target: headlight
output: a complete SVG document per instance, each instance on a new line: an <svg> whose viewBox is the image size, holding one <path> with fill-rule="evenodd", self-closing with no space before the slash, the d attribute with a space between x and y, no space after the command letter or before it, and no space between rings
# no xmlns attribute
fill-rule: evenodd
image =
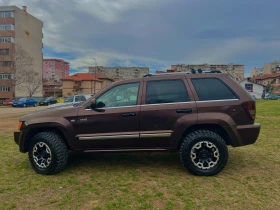
<svg viewBox="0 0 280 210"><path fill-rule="evenodd" d="M22 124L23 126L23 122L19 121L18 124L18 130L21 130Z"/></svg>

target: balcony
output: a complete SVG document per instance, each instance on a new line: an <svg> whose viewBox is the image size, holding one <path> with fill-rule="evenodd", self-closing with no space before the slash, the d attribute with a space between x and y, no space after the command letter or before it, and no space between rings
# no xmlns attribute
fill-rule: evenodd
<svg viewBox="0 0 280 210"><path fill-rule="evenodd" d="M80 85L73 85L73 89L76 90L82 89Z"/></svg>
<svg viewBox="0 0 280 210"><path fill-rule="evenodd" d="M57 93L61 93L62 91L62 89L60 88L51 88L45 87L43 88L46 93L55 93L53 92Z"/></svg>
<svg viewBox="0 0 280 210"><path fill-rule="evenodd" d="M0 18L0 24L13 24L14 26L15 22L15 19L13 17L10 17L6 18Z"/></svg>

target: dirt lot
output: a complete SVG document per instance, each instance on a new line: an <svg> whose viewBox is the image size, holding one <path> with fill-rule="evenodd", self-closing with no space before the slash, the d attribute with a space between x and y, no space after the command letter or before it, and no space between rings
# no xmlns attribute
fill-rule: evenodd
<svg viewBox="0 0 280 210"><path fill-rule="evenodd" d="M2 117L18 115L23 115L23 114L38 110L46 109L48 107L44 106L39 106L37 107L33 107L21 108L5 107L1 107L0 110L0 115L2 119Z"/></svg>
<svg viewBox="0 0 280 210"><path fill-rule="evenodd" d="M39 110L45 109L48 107L40 106L38 107L30 107L24 108L2 107L0 109L0 135L12 135L12 133L17 127L18 121L21 116L31 112Z"/></svg>

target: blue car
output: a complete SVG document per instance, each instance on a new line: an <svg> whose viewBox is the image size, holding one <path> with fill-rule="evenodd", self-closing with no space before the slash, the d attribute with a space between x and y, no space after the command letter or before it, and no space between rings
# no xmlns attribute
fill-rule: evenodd
<svg viewBox="0 0 280 210"><path fill-rule="evenodd" d="M20 98L19 100L12 103L12 106L15 107L25 107L32 106L36 107L37 105L37 100L36 100L32 98Z"/></svg>

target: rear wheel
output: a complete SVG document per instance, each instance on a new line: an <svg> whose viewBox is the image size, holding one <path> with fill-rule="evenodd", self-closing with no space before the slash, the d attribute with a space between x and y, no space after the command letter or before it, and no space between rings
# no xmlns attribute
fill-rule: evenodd
<svg viewBox="0 0 280 210"><path fill-rule="evenodd" d="M185 168L191 172L196 175L205 176L209 176L214 175L220 172L224 168L227 163L228 157L228 151L227 146L225 142L217 133L207 130L197 130L187 135L184 139L181 145L180 151L180 155L181 161Z"/></svg>
<svg viewBox="0 0 280 210"><path fill-rule="evenodd" d="M68 151L66 146L62 139L58 134L51 132L42 132L35 135L31 140L28 152L30 164L37 173L49 175L58 173L63 170L66 166L68 157Z"/></svg>
<svg viewBox="0 0 280 210"><path fill-rule="evenodd" d="M35 107L38 105L35 103L34 106Z"/></svg>
<svg viewBox="0 0 280 210"><path fill-rule="evenodd" d="M23 106L25 109L26 105L26 104L24 104Z"/></svg>

